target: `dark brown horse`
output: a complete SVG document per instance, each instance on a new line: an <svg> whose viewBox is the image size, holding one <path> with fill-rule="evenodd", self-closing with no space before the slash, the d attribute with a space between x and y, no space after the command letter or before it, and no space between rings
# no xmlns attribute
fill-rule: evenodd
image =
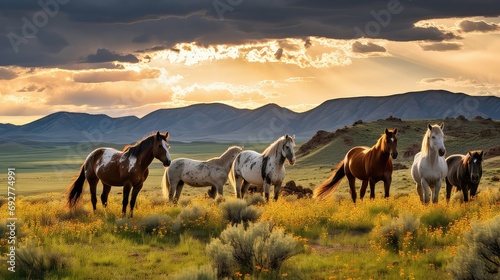
<svg viewBox="0 0 500 280"><path fill-rule="evenodd" d="M397 129L391 130L385 129L384 134L380 137L375 145L371 148L362 146L355 147L348 151L344 159L338 165L332 173L332 176L321 185L314 190L314 196L322 199L328 197L334 193L344 176L348 178L351 196L354 203L358 194L356 194L355 183L356 178L362 180L362 185L360 191L360 198L363 199L368 185L370 183L370 198L375 199L375 184L380 180L384 181L385 197L389 197L389 191L392 180L393 165L391 158L396 159L398 154L397 149Z"/></svg>
<svg viewBox="0 0 500 280"><path fill-rule="evenodd" d="M85 180L89 181L93 209L95 212L97 203L96 190L97 185L100 179L103 184L103 191L101 195L101 202L105 208L107 204L108 195L112 186L123 186L122 216L124 217L129 198L130 191L132 190L132 197L130 200L130 217L133 217L133 210L137 196L149 174L148 167L155 158L159 159L165 166L169 166L171 162L168 143L169 133L161 134L159 132L146 137L135 144L126 146L121 152L112 148L99 148L91 152L87 157L80 170L79 176L75 180L68 188L68 195L67 200L70 207L74 207L80 198Z"/></svg>
<svg viewBox="0 0 500 280"><path fill-rule="evenodd" d="M448 167L448 171L446 179L446 200L449 202L453 186L457 186L457 191L462 190L465 202L469 202L469 190L472 199L476 194L479 183L482 176L482 171L483 151L479 150L477 151L470 151L465 155L451 155L446 160Z"/></svg>

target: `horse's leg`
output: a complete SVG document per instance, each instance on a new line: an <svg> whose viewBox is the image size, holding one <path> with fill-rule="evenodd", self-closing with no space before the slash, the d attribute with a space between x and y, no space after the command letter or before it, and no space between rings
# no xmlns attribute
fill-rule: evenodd
<svg viewBox="0 0 500 280"><path fill-rule="evenodd" d="M267 202L269 201L270 182L270 180L267 180L267 177L264 181L263 188L265 196L266 203Z"/></svg>
<svg viewBox="0 0 500 280"><path fill-rule="evenodd" d="M375 179L371 178L369 181L370 187L370 199L375 199L375 185L377 181Z"/></svg>
<svg viewBox="0 0 500 280"><path fill-rule="evenodd" d="M174 200L174 204L177 204L178 201L182 191L184 184L185 183L181 180L177 183L176 190Z"/></svg>
<svg viewBox="0 0 500 280"><path fill-rule="evenodd" d="M123 191L122 209L122 218L124 218L126 213L126 209L128 204L128 201L131 189L131 185L129 183L125 183L127 184L124 184Z"/></svg>
<svg viewBox="0 0 500 280"><path fill-rule="evenodd" d="M349 186L352 199L355 204L356 202L356 198L357 196L355 188L355 178L352 174L348 173L346 175L348 179Z"/></svg>
<svg viewBox="0 0 500 280"><path fill-rule="evenodd" d="M101 201L104 208L108 207L107 206L107 202L109 193L111 189L111 186L103 183L103 191L101 195Z"/></svg>
<svg viewBox="0 0 500 280"><path fill-rule="evenodd" d="M422 203L427 204L430 200L429 186L427 182L423 177L419 185L417 185L417 191L419 186L421 187L419 194L420 194Z"/></svg>
<svg viewBox="0 0 500 280"><path fill-rule="evenodd" d="M383 182L384 182L384 198L388 198L390 194L390 188L392 181L392 176L387 176L389 177L385 178Z"/></svg>
<svg viewBox="0 0 500 280"><path fill-rule="evenodd" d="M360 199L362 200L366 192L366 191L368 184L368 180L363 180L362 183L360 190Z"/></svg>
<svg viewBox="0 0 500 280"><path fill-rule="evenodd" d="M274 187L274 200L277 201L279 196L280 191L282 183L283 182L279 182L275 184Z"/></svg>
<svg viewBox="0 0 500 280"><path fill-rule="evenodd" d="M242 177L235 174L235 181L234 185L236 196L236 198L242 198L242 186L244 183L244 179Z"/></svg>
<svg viewBox="0 0 500 280"><path fill-rule="evenodd" d="M133 187L132 194L132 196L130 200L130 218L134 217L133 216L133 210L136 203L136 199L139 192L142 189L143 183L141 183Z"/></svg>
<svg viewBox="0 0 500 280"><path fill-rule="evenodd" d="M462 190L464 198L464 202L467 202L465 203L469 202L469 194L468 196L469 185L466 184L462 186Z"/></svg>
<svg viewBox="0 0 500 280"><path fill-rule="evenodd" d="M97 185L99 181L99 179L95 178L88 178L89 185L90 189L92 206L93 206L93 210L95 213L96 209L97 200L96 191Z"/></svg>
<svg viewBox="0 0 500 280"><path fill-rule="evenodd" d="M248 181L244 180L243 179L241 186L241 194L240 192L241 197L239 197L243 199L249 187L250 183Z"/></svg>
<svg viewBox="0 0 500 280"><path fill-rule="evenodd" d="M432 202L435 203L437 203L439 198L439 194L442 182L441 178L440 180L437 181L434 187L432 198Z"/></svg>
<svg viewBox="0 0 500 280"><path fill-rule="evenodd" d="M423 188L421 184L420 183L416 183L416 188L417 192L419 195L420 199L422 203L424 202L423 193Z"/></svg>
<svg viewBox="0 0 500 280"><path fill-rule="evenodd" d="M450 199L453 186L450 181L449 181L447 177L446 180L446 200L448 204L449 202Z"/></svg>
<svg viewBox="0 0 500 280"><path fill-rule="evenodd" d="M473 184L470 188L470 196L471 200L475 198L477 192L478 186L478 184Z"/></svg>
<svg viewBox="0 0 500 280"><path fill-rule="evenodd" d="M177 175L173 175L168 178L169 182L169 192L168 190L169 196L169 202L174 202L174 198L176 195L176 191L177 187L180 182L180 180Z"/></svg>

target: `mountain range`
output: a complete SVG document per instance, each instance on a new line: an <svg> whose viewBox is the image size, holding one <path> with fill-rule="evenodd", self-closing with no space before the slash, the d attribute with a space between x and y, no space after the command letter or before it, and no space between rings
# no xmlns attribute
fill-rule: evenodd
<svg viewBox="0 0 500 280"><path fill-rule="evenodd" d="M425 119L442 119L462 115L468 119L478 116L500 120L500 98L493 96L474 96L440 90L430 90L379 97L364 97L331 99L306 112L298 113L274 104L269 104L256 109L239 109L226 105L217 103L192 105L188 107L156 110L140 118L132 116L113 118L103 114L95 114L63 112L54 113L24 125L0 124L0 141L84 142L131 143L154 131L170 131L172 141L191 142L195 141L244 143L259 142L270 142L287 133L296 135L298 141L308 140L319 130L331 131L344 126L350 125L359 120L370 121L386 118L390 116L408 120Z"/></svg>

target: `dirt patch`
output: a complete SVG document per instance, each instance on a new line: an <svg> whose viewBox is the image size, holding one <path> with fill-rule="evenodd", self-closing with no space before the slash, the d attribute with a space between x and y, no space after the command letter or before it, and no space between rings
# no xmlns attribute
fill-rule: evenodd
<svg viewBox="0 0 500 280"><path fill-rule="evenodd" d="M308 154L314 150L330 142L335 138L342 135L346 134L348 130L346 126L345 128L338 129L334 132L328 132L323 130L317 131L315 135L307 142L302 145L297 152L297 155L304 156ZM344 142L352 142L352 138L349 136L345 136L350 139L344 138Z"/></svg>
<svg viewBox="0 0 500 280"><path fill-rule="evenodd" d="M311 198L313 194L313 191L309 188L302 187L301 185L296 185L295 181L291 180L286 183L285 186L282 186L280 192L280 196L287 196L291 195L295 196L299 199L304 198ZM261 193L263 192L262 187L254 186L256 185L251 185L248 189L249 194L250 193Z"/></svg>
<svg viewBox="0 0 500 280"><path fill-rule="evenodd" d="M398 163L393 163L393 170L399 170L408 169L408 167L406 165Z"/></svg>

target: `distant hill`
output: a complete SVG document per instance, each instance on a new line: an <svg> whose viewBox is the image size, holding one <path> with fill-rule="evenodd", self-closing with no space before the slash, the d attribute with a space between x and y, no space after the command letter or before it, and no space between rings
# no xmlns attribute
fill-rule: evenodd
<svg viewBox="0 0 500 280"><path fill-rule="evenodd" d="M133 116L114 118L104 115L94 115L83 113L58 112L47 116L28 124L20 126L0 124L0 141L21 141L25 140L51 142L94 142L127 143L134 142L146 135L157 130L171 132L172 141L199 141L244 143L253 142L269 142L286 133L296 135L298 141L307 141L319 130L332 131L353 123L358 120L369 121L384 119L390 116L407 120L426 119L441 119L462 115L469 119L478 116L500 120L500 98L491 96L475 96L438 90L429 91L414 92L382 97L365 97L332 99L307 112L297 113L274 104L269 104L253 110L247 109L239 109L223 104L198 104L182 108L160 109L140 118Z"/></svg>

